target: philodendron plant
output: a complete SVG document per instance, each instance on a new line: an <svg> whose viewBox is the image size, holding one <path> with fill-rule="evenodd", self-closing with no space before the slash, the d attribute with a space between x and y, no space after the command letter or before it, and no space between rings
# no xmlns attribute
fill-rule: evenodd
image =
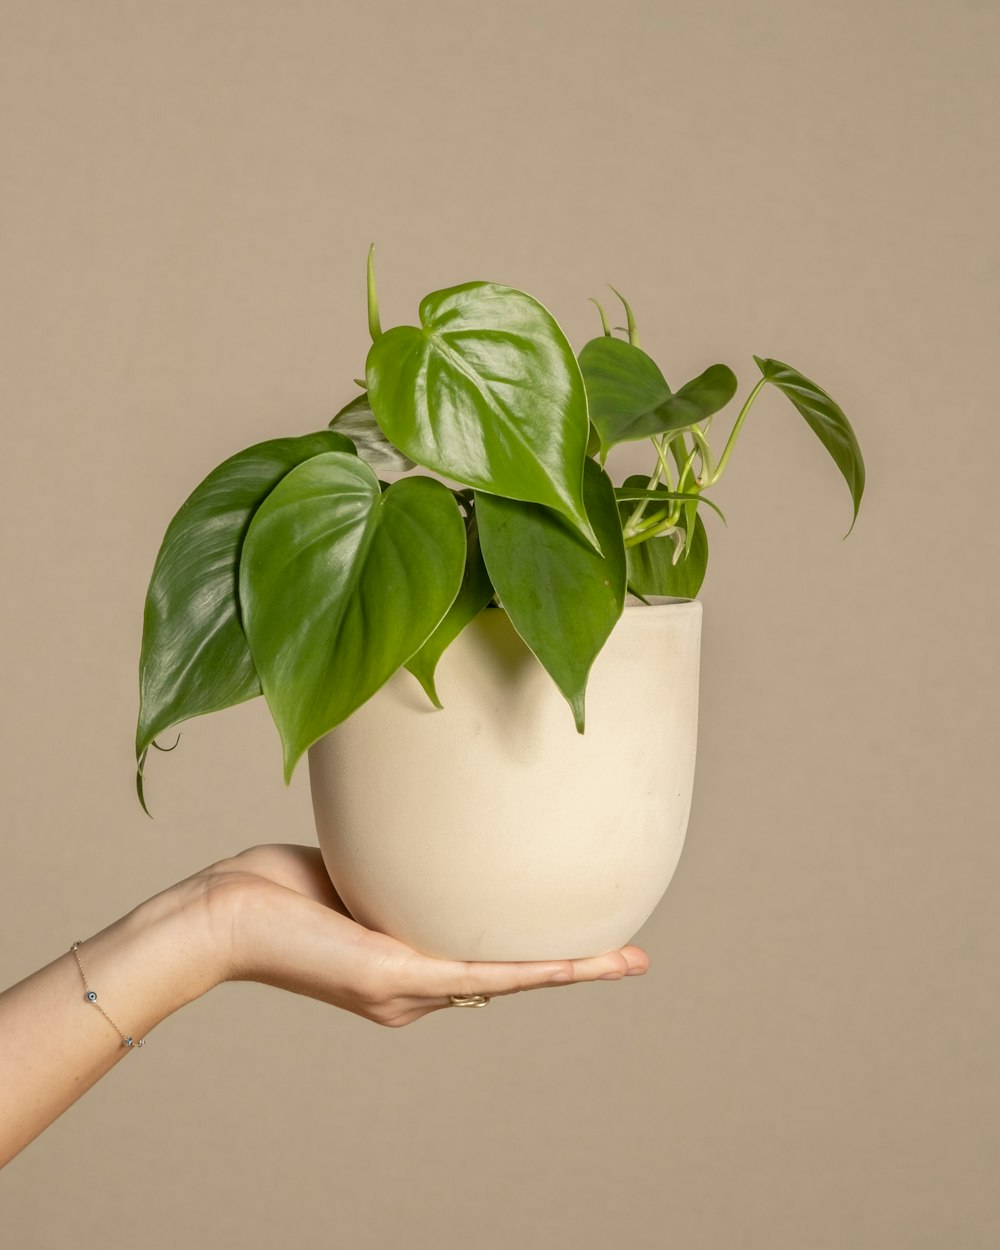
<svg viewBox="0 0 1000 1250"><path fill-rule="evenodd" d="M754 357L759 375L717 456L709 441L710 425L739 389L732 369L716 363L674 391L653 359L639 347L633 312L623 298L627 337L615 337L599 304L603 332L576 355L553 316L534 297L510 287L476 281L429 294L419 306L419 323L382 331L369 252L368 319L372 342L359 392L321 431L259 443L223 462L194 490L167 528L147 595L140 669L141 700L136 743L140 800L147 753L165 731L194 716L226 708L263 693L281 737L286 781L307 748L350 715L404 666L439 707L434 671L444 650L481 611L498 604L567 700L578 730L583 733L585 689L590 668L623 611L627 588L638 596L696 596L705 575L709 545L700 507L723 473L752 404L765 385L781 390L817 436L847 481L856 518L864 486L864 465L852 427L834 399L795 369L775 359ZM611 448L640 439L651 443L650 472L615 487L604 468ZM408 475L418 465L437 476Z"/></svg>

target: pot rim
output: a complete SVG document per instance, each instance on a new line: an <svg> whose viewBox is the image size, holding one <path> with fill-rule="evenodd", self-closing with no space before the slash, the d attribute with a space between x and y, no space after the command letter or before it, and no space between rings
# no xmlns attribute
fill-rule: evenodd
<svg viewBox="0 0 1000 1250"><path fill-rule="evenodd" d="M701 601L696 598L691 598L664 596L645 596L645 602L633 594L628 593L625 600L625 609L639 609L643 610L656 609L668 609L689 608L694 606L701 607Z"/></svg>

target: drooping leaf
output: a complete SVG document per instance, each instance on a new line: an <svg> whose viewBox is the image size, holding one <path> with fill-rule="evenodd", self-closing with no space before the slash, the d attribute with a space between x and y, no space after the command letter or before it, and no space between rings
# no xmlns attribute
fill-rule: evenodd
<svg viewBox="0 0 1000 1250"><path fill-rule="evenodd" d="M777 360L755 357L754 359L764 377L787 396L820 440L843 475L851 494L853 505L852 529L857 516L865 485L865 468L860 448L854 431L839 405L823 390L792 367Z"/></svg>
<svg viewBox="0 0 1000 1250"><path fill-rule="evenodd" d="M589 433L586 392L573 351L552 315L528 294L495 284L475 282L430 294L420 304L420 326L399 326L382 333L369 350L366 372L370 402L379 423L391 442L417 463L483 492L545 505L563 514L589 539L593 537L583 501L582 474Z"/></svg>
<svg viewBox="0 0 1000 1250"><path fill-rule="evenodd" d="M366 391L341 409L330 421L330 428L350 439L356 449L359 456L377 472L403 473L415 466L413 462L390 443L376 421Z"/></svg>
<svg viewBox="0 0 1000 1250"><path fill-rule="evenodd" d="M372 470L355 456L333 453L313 458L287 475L262 504L249 527L240 564L239 590L244 626L263 691L282 739L286 781L304 751L361 705L420 648L444 617L460 588L465 564L465 529L455 498L444 485L430 478L405 478L382 491Z"/></svg>
<svg viewBox="0 0 1000 1250"><path fill-rule="evenodd" d="M493 595L493 589L482 555L475 512L473 508L466 522L467 544L466 567L459 592L440 625L406 664L406 668L417 678L431 702L438 708L442 707L435 683L435 673L438 662L447 648L476 616L486 607Z"/></svg>
<svg viewBox="0 0 1000 1250"><path fill-rule="evenodd" d="M323 431L301 437L271 440L242 451L216 468L193 492L169 524L156 561L146 599L140 667L140 708L136 739L136 757L140 760L157 735L186 719L237 704L260 694L260 685L240 621L237 591L237 572L241 548L251 518L269 492L296 466L318 454L333 451L353 453L352 444L336 432Z"/></svg>
<svg viewBox="0 0 1000 1250"><path fill-rule="evenodd" d="M594 461L587 460L584 481L586 505L604 555L597 555L559 515L540 506L480 494L476 504L484 560L496 592L514 627L570 703L578 731L583 733L585 691L590 668L622 612L625 586L625 556L616 500L610 481Z"/></svg>
<svg viewBox="0 0 1000 1250"><path fill-rule="evenodd" d="M579 355L587 392L591 419L599 434L603 454L618 443L638 440L695 424L717 412L731 400L737 388L736 375L725 365L713 365L673 394L655 362L640 348L616 338L600 337L587 342Z"/></svg>

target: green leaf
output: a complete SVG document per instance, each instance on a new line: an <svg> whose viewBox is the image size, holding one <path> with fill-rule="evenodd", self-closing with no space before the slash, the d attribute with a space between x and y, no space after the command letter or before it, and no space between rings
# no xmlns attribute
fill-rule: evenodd
<svg viewBox="0 0 1000 1250"><path fill-rule="evenodd" d="M418 463L479 491L549 506L567 517L589 540L594 538L583 502L582 477L589 432L586 392L573 351L551 314L528 294L491 283L475 282L430 294L420 303L420 327L399 326L384 332L369 350L366 368L369 395L377 420L392 443Z"/></svg>
<svg viewBox="0 0 1000 1250"><path fill-rule="evenodd" d="M631 590L642 596L665 596L695 599L703 583L708 559L708 544L705 526L699 515L695 515L693 529L689 529L690 521L685 510L680 523L681 528L690 534L690 541L685 541L680 558L674 563L677 546L670 537L656 537L628 548L626 552L628 583Z"/></svg>
<svg viewBox="0 0 1000 1250"><path fill-rule="evenodd" d="M286 782L304 751L367 700L421 647L443 618L461 586L465 561L465 528L454 496L444 485L429 478L402 479L382 492L373 471L357 457L335 453L316 457L289 473L264 501L249 527L240 566L239 590L246 633L263 690L282 740Z"/></svg>
<svg viewBox="0 0 1000 1250"><path fill-rule="evenodd" d="M836 402L823 390L792 367L777 360L753 357L766 380L782 391L793 404L820 440L843 475L851 494L853 505L852 529L857 517L865 485L865 468L857 438L846 416Z"/></svg>
<svg viewBox="0 0 1000 1250"><path fill-rule="evenodd" d="M587 461L584 484L587 512L593 522L604 556L597 555L555 512L535 505L484 495L477 496L477 512L484 559L496 592L514 627L570 703L578 731L583 733L585 685L593 662L621 614L624 602L625 562L622 534L613 487L604 472L592 461Z"/></svg>
<svg viewBox="0 0 1000 1250"><path fill-rule="evenodd" d="M446 649L475 617L488 605L494 593L482 555L475 512L473 508L466 522L467 542L466 566L461 587L458 594L441 623L423 645L407 663L406 668L417 678L431 702L438 708L442 707L435 683L435 673L438 662Z"/></svg>
<svg viewBox="0 0 1000 1250"><path fill-rule="evenodd" d="M678 546L676 539L669 536L657 536L627 548L626 554L629 590L640 596L663 596L695 599L701 587L707 567L708 551L707 533L697 510L698 502L705 502L722 516L721 511L705 496L696 496L685 501L678 524L684 541ZM646 489L647 478L633 474L616 491L623 525L632 510L622 505L624 500L640 498L671 500L680 497L662 486L653 491Z"/></svg>
<svg viewBox="0 0 1000 1250"><path fill-rule="evenodd" d="M260 693L260 685L240 621L237 594L237 572L241 548L250 520L265 497L289 471L315 455L332 451L353 452L352 445L339 434L323 431L301 437L267 441L236 454L214 470L193 492L170 523L158 554L146 599L140 667L141 700L136 739L136 759L141 759L156 736L186 719L244 702Z"/></svg>
<svg viewBox="0 0 1000 1250"><path fill-rule="evenodd" d="M404 455L388 440L379 426L372 411L367 393L363 393L340 410L330 421L330 428L350 439L356 449L359 456L377 472L403 473L414 467L414 462Z"/></svg>
<svg viewBox="0 0 1000 1250"><path fill-rule="evenodd" d="M714 414L731 400L737 388L736 375L725 365L713 365L673 394L656 363L638 347L618 339L601 337L589 341L580 352L580 364L586 385L591 419L599 434L603 453L618 443L637 440L690 426Z"/></svg>

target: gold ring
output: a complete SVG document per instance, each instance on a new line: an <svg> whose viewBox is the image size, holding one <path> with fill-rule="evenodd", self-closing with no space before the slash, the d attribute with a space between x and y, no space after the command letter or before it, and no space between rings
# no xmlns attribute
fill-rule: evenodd
<svg viewBox="0 0 1000 1250"><path fill-rule="evenodd" d="M478 1008L485 1007L490 1001L490 997L480 994L475 994L471 995L456 995L450 996L450 1002L452 1006L459 1007L467 1007Z"/></svg>

